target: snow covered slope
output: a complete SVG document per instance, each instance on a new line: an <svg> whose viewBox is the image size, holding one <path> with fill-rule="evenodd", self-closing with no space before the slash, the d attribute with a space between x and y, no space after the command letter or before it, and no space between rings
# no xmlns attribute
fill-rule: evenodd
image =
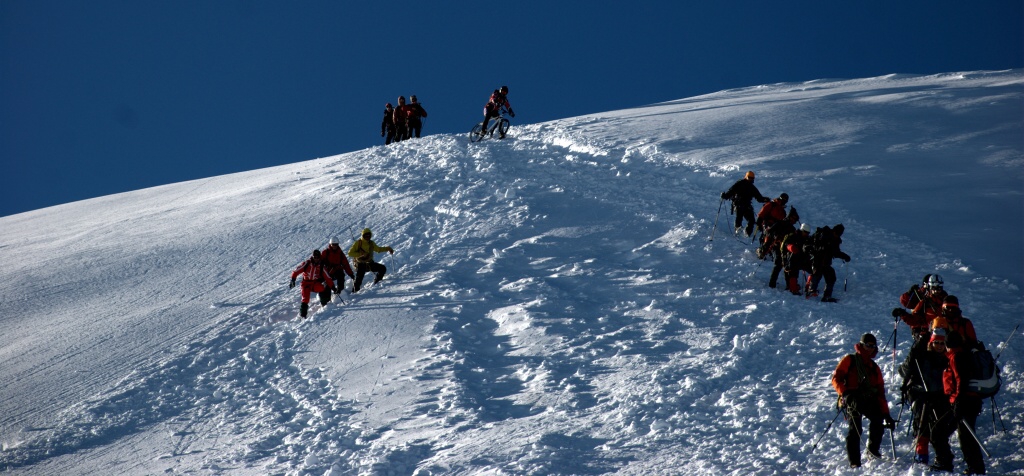
<svg viewBox="0 0 1024 476"><path fill-rule="evenodd" d="M897 297L926 273L940 272L990 348L1003 342L1024 313L1024 72L1018 70L765 85L615 112L514 127L506 140L470 144L465 136L442 135L284 166L136 191L0 218L0 468L15 474L768 474L847 473L840 420L813 453L811 446L835 414L829 373L864 331L890 338ZM840 303L824 304L765 287L770 268L730 234L732 217L723 209L714 241L709 240L723 191L750 168L765 195L787 194L811 226L845 224L844 249L854 260L837 264ZM297 321L298 292L286 286L290 269L334 235L347 246L362 227L373 228L377 242L398 252L378 257L390 270L384 281ZM1024 473L1024 385L1021 381L1024 338L1015 337L1000 356L1007 383L998 398L1006 432L993 430L988 402L978 424L992 474ZM923 474L910 463L911 444L902 424L896 436L898 459L868 462L870 474ZM900 325L896 359L901 362L909 343L909 330ZM892 353L877 358L888 377L893 371ZM890 378L890 404L900 407Z"/></svg>

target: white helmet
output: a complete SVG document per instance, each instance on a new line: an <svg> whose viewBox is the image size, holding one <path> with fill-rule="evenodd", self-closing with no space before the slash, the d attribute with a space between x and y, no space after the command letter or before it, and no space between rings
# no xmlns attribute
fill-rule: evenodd
<svg viewBox="0 0 1024 476"><path fill-rule="evenodd" d="M800 225L800 231L811 232L811 228L809 224L804 223Z"/></svg>
<svg viewBox="0 0 1024 476"><path fill-rule="evenodd" d="M937 274L932 274L929 278L927 283L929 288L938 289L942 289L943 285L943 281L941 276Z"/></svg>
<svg viewBox="0 0 1024 476"><path fill-rule="evenodd" d="M329 242L329 244L333 245L334 244L339 244L339 242L336 237L332 237Z"/></svg>

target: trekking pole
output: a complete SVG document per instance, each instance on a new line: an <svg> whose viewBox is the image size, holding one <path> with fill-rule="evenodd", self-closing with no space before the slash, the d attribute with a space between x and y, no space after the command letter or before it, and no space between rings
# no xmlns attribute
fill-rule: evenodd
<svg viewBox="0 0 1024 476"><path fill-rule="evenodd" d="M827 434L830 429L832 425L838 418L842 412L842 408L838 408L835 416L831 422L827 426L821 436L817 439L812 447L812 452L814 451L823 437Z"/></svg>
<svg viewBox="0 0 1024 476"><path fill-rule="evenodd" d="M395 272L396 271L397 271L397 267L396 267L394 259L393 252L391 253L389 253L392 263L392 269L395 270L395 271L392 272L393 277Z"/></svg>
<svg viewBox="0 0 1024 476"><path fill-rule="evenodd" d="M894 429L890 427L890 437L891 449L893 457L893 461L897 459L894 440L894 435L893 437Z"/></svg>
<svg viewBox="0 0 1024 476"><path fill-rule="evenodd" d="M847 262L844 261L843 267L844 269L844 287L842 291L847 292L848 275Z"/></svg>
<svg viewBox="0 0 1024 476"><path fill-rule="evenodd" d="M713 240L717 226L718 221L720 214L721 209L725 199L723 197L720 201L720 205L716 214L716 218L711 236L710 235L709 241L713 241Z"/></svg>
<svg viewBox="0 0 1024 476"><path fill-rule="evenodd" d="M1011 332L1007 339L1002 343L1001 348L994 358L994 360L998 360L999 354L1000 356L1002 352L1008 345L1008 343L1020 326L1020 323L1018 323Z"/></svg>
<svg viewBox="0 0 1024 476"><path fill-rule="evenodd" d="M959 423L964 426L972 437L978 444L981 449L989 459L991 459L991 455L983 445L976 435L973 429L969 425L968 426L962 418Z"/></svg>

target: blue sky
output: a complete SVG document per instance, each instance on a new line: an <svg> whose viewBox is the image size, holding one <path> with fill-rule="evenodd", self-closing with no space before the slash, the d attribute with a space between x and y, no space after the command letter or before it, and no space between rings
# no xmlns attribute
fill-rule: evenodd
<svg viewBox="0 0 1024 476"><path fill-rule="evenodd" d="M507 83L519 123L532 123L677 99L731 88L778 82L1024 67L1024 7L1020 1L779 2L747 1L696 2L528 1L504 2L174 1L136 0L110 1L3 0L0 7L0 216L130 190L328 156L382 144L378 129L384 103L415 93L429 112L423 134L466 132L478 120L491 89Z"/></svg>

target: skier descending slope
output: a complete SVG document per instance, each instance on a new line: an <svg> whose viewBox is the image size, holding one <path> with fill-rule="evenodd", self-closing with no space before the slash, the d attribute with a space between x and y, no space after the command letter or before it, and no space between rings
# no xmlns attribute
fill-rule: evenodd
<svg viewBox="0 0 1024 476"><path fill-rule="evenodd" d="M300 315L303 319L307 317L310 296L311 292L318 292L322 307L331 301L331 290L338 292L331 277L325 270L319 249L314 249L310 258L302 262L291 274L290 288L294 288L296 284L296 277L302 275Z"/></svg>

